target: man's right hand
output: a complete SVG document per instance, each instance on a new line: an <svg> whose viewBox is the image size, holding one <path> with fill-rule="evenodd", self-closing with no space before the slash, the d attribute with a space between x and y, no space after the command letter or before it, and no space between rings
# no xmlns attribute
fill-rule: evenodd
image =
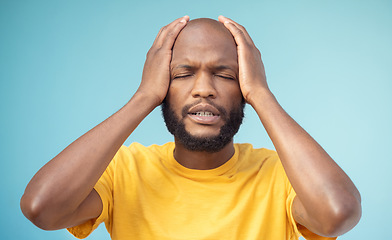
<svg viewBox="0 0 392 240"><path fill-rule="evenodd" d="M146 96L154 102L156 106L160 105L166 96L170 82L170 63L172 55L172 47L179 33L185 26L189 20L189 16L184 16L161 28L152 46L147 54L146 60L143 71L142 81L137 92Z"/></svg>
<svg viewBox="0 0 392 240"><path fill-rule="evenodd" d="M186 16L174 21L161 29L148 54L144 68L141 85L135 94L125 106L103 122L92 129L72 143L37 172L28 185L21 199L21 209L25 216L42 229L52 230L79 225L87 220L96 218L101 214L103 205L100 196L93 188L123 143L146 116L163 101L166 96L170 82L170 64L172 52L172 47L177 36L190 18Z"/></svg>

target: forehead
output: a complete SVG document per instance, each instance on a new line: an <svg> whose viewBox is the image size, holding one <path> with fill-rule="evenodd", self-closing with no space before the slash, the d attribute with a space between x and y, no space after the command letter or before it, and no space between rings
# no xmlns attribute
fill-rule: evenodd
<svg viewBox="0 0 392 240"><path fill-rule="evenodd" d="M238 67L237 58L237 51L235 42L231 34L224 26L224 25L214 20L202 21L197 21L195 20L188 23L188 24L181 32L177 38L173 48L172 63L171 61L172 68L179 64L198 65L233 65L234 69Z"/></svg>

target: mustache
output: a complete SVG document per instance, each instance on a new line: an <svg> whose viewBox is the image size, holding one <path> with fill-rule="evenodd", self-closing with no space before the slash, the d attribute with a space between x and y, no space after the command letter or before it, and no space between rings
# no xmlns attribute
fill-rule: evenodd
<svg viewBox="0 0 392 240"><path fill-rule="evenodd" d="M227 120L228 118L226 110L222 107L216 104L209 99L205 99L204 103L205 102L211 105L217 109L220 113L220 117L224 119L222 120ZM199 100L195 102L184 106L182 110L182 118L185 118L187 115L189 111L189 109L196 105L204 101L200 99L201 100Z"/></svg>

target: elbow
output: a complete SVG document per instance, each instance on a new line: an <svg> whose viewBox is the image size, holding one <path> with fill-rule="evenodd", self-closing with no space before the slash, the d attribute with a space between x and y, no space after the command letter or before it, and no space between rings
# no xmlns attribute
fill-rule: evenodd
<svg viewBox="0 0 392 240"><path fill-rule="evenodd" d="M326 237L336 237L344 234L356 226L360 219L362 213L362 209L360 200L356 198L352 198L352 199L343 203L334 206L329 212L324 219L327 219L323 223L321 229L322 229L319 234Z"/></svg>
<svg viewBox="0 0 392 240"><path fill-rule="evenodd" d="M56 230L59 228L56 228L53 224L54 222L46 212L45 204L36 197L36 198L28 196L27 197L25 193L20 200L20 204L21 210L25 217L28 219L35 225L41 229L46 230Z"/></svg>

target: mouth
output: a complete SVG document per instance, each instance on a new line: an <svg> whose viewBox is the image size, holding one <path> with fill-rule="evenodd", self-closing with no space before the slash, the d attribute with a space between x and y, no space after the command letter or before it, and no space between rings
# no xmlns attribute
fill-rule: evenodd
<svg viewBox="0 0 392 240"><path fill-rule="evenodd" d="M205 112L201 112L189 113L189 114L197 116L208 117L217 116L213 114L214 113L203 111Z"/></svg>
<svg viewBox="0 0 392 240"><path fill-rule="evenodd" d="M188 115L191 120L197 123L205 125L211 125L217 123L220 119L220 113L218 109L217 109L213 106L209 104L199 104L190 108L188 112Z"/></svg>

